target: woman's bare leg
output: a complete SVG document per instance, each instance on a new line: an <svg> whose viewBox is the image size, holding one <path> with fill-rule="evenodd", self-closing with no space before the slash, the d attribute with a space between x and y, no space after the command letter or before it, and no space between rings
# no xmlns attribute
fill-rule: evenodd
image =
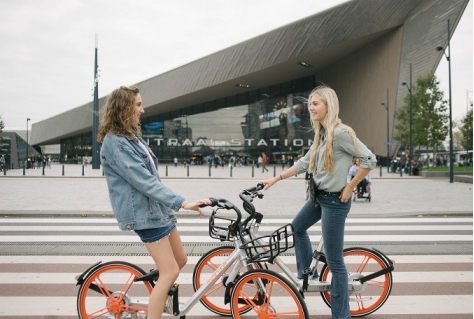
<svg viewBox="0 0 474 319"><path fill-rule="evenodd" d="M187 256L182 243L178 230L175 227L171 232L169 238L170 243L173 251L174 257L177 263L180 270L186 265L187 261Z"/></svg>
<svg viewBox="0 0 474 319"><path fill-rule="evenodd" d="M150 296L147 318L150 319L161 319L165 304L170 288L174 283L178 277L180 268L175 258L171 242L176 240L170 240L171 235L157 242L144 244L145 245L153 259L159 271L159 277Z"/></svg>

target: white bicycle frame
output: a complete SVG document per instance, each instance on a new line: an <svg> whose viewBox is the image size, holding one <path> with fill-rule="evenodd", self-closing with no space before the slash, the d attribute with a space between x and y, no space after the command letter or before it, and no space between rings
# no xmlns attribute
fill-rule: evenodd
<svg viewBox="0 0 474 319"><path fill-rule="evenodd" d="M183 316L187 314L192 308L201 298L218 280L222 280L222 277L227 270L232 266L233 267L230 273L228 277L229 282L233 281L239 273L240 269L243 265L246 265L245 260L247 258L244 251L239 250L241 249L236 249L214 272L209 280L202 285L190 298L185 304L180 303L179 308L179 316ZM165 313L176 315L177 314L173 314L173 303L172 296L169 296L167 302L165 306ZM234 266L233 266L234 262L236 262Z"/></svg>
<svg viewBox="0 0 474 319"><path fill-rule="evenodd" d="M279 256L274 259L273 263L277 265L298 289L299 291L303 291L303 280L298 279L296 275L292 272ZM304 291L311 292L319 292L330 291L331 283L329 282L308 280L308 288ZM359 292L363 290L367 285L357 281L351 280L362 276L354 274L349 277L348 288L349 286L349 292ZM252 238L259 238L258 231L260 224L254 223L249 229ZM311 273L309 276L310 279L314 272L314 271L318 265L319 259L313 257L310 265ZM323 243L323 237L321 237L318 245L316 249L318 253L322 253L324 248ZM264 246L265 242L261 239L257 239L257 243Z"/></svg>
<svg viewBox="0 0 474 319"><path fill-rule="evenodd" d="M174 313L174 303L173 296L168 296L163 313L166 313L175 316L185 316L202 297L218 280L222 280L222 277L227 270L232 267L231 273L227 276L227 281L230 282L234 281L242 267L247 267L248 263L246 262L247 256L244 250L239 248L241 245L241 241L234 237L234 244L236 248L214 272L211 277L192 295L186 303L179 303L179 313ZM148 301L142 301L138 300L129 304L132 307L140 308L138 307L147 308L148 306ZM261 291L265 291L263 284L261 284ZM132 318L137 318L136 314L132 314ZM174 287L178 287L176 283Z"/></svg>

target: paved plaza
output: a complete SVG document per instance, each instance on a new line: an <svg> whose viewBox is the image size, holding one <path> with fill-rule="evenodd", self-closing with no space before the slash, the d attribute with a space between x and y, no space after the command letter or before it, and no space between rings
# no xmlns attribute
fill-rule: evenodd
<svg viewBox="0 0 474 319"><path fill-rule="evenodd" d="M62 165L54 163L51 168L41 169L27 169L24 176L22 169L7 171L6 175L0 175L0 186L2 190L2 202L0 206L0 213L4 215L35 215L40 214L82 216L112 215L108 196L106 182L100 169L92 169L91 164L84 168L80 165ZM386 168L378 168L371 172L372 182L372 201L353 201L349 218L373 216L382 217L430 215L465 216L472 216L473 208L473 195L472 184L455 182L450 184L448 178L431 179L405 175L401 177L397 174L387 173ZM269 172L263 172L255 167L218 168L203 166L175 167L171 165L160 165L159 171L165 185L190 200L206 197L225 198L230 200L235 204L240 205L238 194L241 190L255 185L260 181L279 174L282 170L281 166L269 166ZM264 199L255 201L256 208L267 215L287 217L292 217L305 202L304 193L305 187L304 176L300 175L275 184L271 189L264 192Z"/></svg>

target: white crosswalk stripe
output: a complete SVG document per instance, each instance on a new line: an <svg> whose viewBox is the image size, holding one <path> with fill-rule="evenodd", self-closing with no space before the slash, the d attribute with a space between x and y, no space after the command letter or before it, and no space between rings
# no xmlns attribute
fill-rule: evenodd
<svg viewBox="0 0 474 319"><path fill-rule="evenodd" d="M134 263L147 270L154 267L151 257L144 254L97 251L95 247L89 248L91 253L74 253L77 247L94 244L100 245L133 244L140 250L141 246L134 232L120 232L114 219L85 218L81 219L71 218L7 218L0 220L0 318L77 318L75 276L97 261L104 262L118 260ZM382 242L388 245L404 247L416 243L422 245L440 243L447 245L470 245L470 253L456 253L448 249L441 253L427 254L423 251L388 254L395 262L392 293L387 302L370 317L375 318L393 318L398 315L402 318L416 318L421 315L437 318L448 318L455 315L459 318L472 317L472 285L473 281L472 262L472 218L354 218L347 221L345 243L366 243L370 245ZM212 248L217 242L209 237L206 219L180 218L178 227L185 245L196 244L206 251ZM180 301L185 302L192 292L192 272L200 256L196 253L189 256L187 265L177 280L181 292ZM330 318L330 311L318 294L308 292L306 299L311 318ZM219 317L198 303L187 315L187 319ZM261 228L262 233L267 233L292 220L281 218L266 218ZM311 240L317 242L321 236L319 225L310 230ZM288 266L294 267L296 258L290 254L281 257ZM68 253L55 252L55 245L71 245Z"/></svg>

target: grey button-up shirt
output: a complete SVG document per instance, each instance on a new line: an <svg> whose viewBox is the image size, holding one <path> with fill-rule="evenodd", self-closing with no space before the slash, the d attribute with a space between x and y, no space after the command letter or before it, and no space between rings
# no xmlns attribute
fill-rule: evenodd
<svg viewBox="0 0 474 319"><path fill-rule="evenodd" d="M330 174L324 170L324 151L326 144L325 140L320 143L317 155L317 165L315 171L311 172L317 188L329 192L339 192L347 183L347 175L352 164L354 156L361 159L361 163L360 167L372 169L376 168L376 156L356 137L355 144L345 127L337 126L334 132L333 147L334 158L333 172ZM299 174L307 171L310 163L310 155L315 144L313 144L308 152L294 164L297 174Z"/></svg>

